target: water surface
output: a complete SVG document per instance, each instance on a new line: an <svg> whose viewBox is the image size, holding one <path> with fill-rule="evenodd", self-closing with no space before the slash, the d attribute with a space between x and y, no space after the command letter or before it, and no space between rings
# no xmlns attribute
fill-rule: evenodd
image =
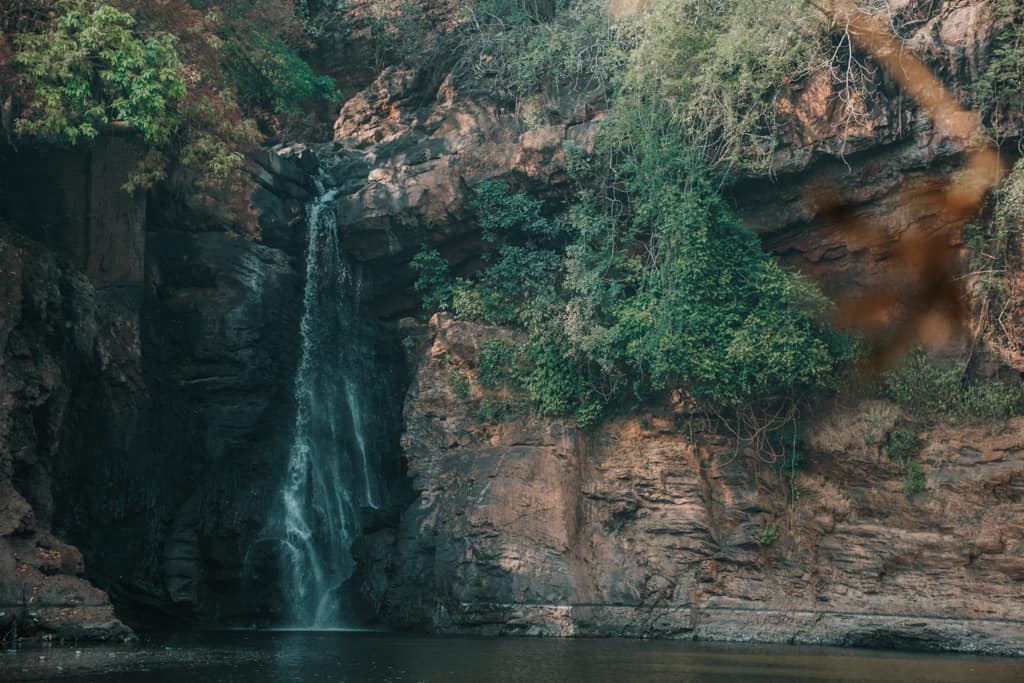
<svg viewBox="0 0 1024 683"><path fill-rule="evenodd" d="M75 681L165 683L243 682L248 683L305 681L422 683L552 683L575 681L606 683L629 681L689 683L751 682L850 683L1021 683L1024 679L1024 660L783 646L744 646L671 641L499 638L487 639L342 632L234 632L169 638L125 646L62 646L9 649L0 654L0 679L20 681Z"/></svg>

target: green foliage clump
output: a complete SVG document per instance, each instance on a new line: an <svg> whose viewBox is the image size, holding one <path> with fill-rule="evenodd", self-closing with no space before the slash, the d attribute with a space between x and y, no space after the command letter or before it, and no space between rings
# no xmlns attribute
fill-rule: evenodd
<svg viewBox="0 0 1024 683"><path fill-rule="evenodd" d="M906 426L897 429L889 433L887 437L885 446L888 457L893 460L900 462L908 460L916 456L920 450L921 446L917 431L912 427Z"/></svg>
<svg viewBox="0 0 1024 683"><path fill-rule="evenodd" d="M1013 282L1013 275L1018 269L1020 244L1024 244L1024 160L1018 160L993 194L994 206L990 219L978 224L968 226L964 232L969 249L971 270L976 279L982 319L987 324L984 333L986 343L1007 358L1024 358L1024 344L1015 331L1024 328L1024 303L1020 296L1019 285Z"/></svg>
<svg viewBox="0 0 1024 683"><path fill-rule="evenodd" d="M411 265L418 277L413 287L424 296L424 309L431 310L455 311L460 318L480 320L496 324L525 324L531 312L556 298L553 287L561 262L561 255L547 246L558 237L558 226L541 215L541 202L530 199L523 194L511 194L503 182L489 181L479 185L473 204L479 215L483 235L495 248L483 257L490 265L478 273L472 282L461 278L453 279L447 262L439 252L425 247L412 258Z"/></svg>
<svg viewBox="0 0 1024 683"><path fill-rule="evenodd" d="M997 19L1002 25L1002 31L996 36L989 64L974 86L975 98L983 113L996 125L1005 124L1024 114L1024 18L1024 6L1016 0L996 0L994 9Z"/></svg>
<svg viewBox="0 0 1024 683"><path fill-rule="evenodd" d="M969 384L965 390L960 402L960 413L965 416L986 420L995 420L1004 419L1024 414L1024 386L1017 384L1012 384L994 380Z"/></svg>
<svg viewBox="0 0 1024 683"><path fill-rule="evenodd" d="M772 521L765 525L762 530L758 540L762 546L770 546L777 540L780 534L780 528L778 522Z"/></svg>
<svg viewBox="0 0 1024 683"><path fill-rule="evenodd" d="M925 474L917 461L912 459L904 460L905 466L904 490L905 496L909 499L918 494L922 493L926 490L927 482Z"/></svg>
<svg viewBox="0 0 1024 683"><path fill-rule="evenodd" d="M449 383L454 393L460 398L465 399L470 396L470 381L458 368L452 368L449 372Z"/></svg>
<svg viewBox="0 0 1024 683"><path fill-rule="evenodd" d="M424 246L410 261L410 266L417 274L417 278L414 283L414 289L422 295L422 303L425 310L437 310L446 311L451 309L452 289L450 270L448 263L437 249L431 249Z"/></svg>
<svg viewBox="0 0 1024 683"><path fill-rule="evenodd" d="M182 194L235 228L255 233L256 223L249 201L253 185L244 158L263 138L257 118L269 132L280 131L279 114L296 111L303 100L333 97L333 86L328 79L316 75L299 54L306 43L293 1L289 0L25 0L12 9L0 7L0 91L14 96L5 103L4 128L10 113L16 133L48 143L72 146L85 143L114 128L136 133L145 146L141 161L124 188L128 191L144 190L163 180L171 193ZM6 54L10 42L17 48L11 60Z"/></svg>
<svg viewBox="0 0 1024 683"><path fill-rule="evenodd" d="M526 401L513 397L505 398L485 397L481 400L477 415L477 419L480 423L496 425L505 422L523 419L529 415L530 407Z"/></svg>
<svg viewBox="0 0 1024 683"><path fill-rule="evenodd" d="M791 403L831 388L854 351L852 340L833 331L826 322L828 303L810 282L782 268L747 230L718 191L728 165L763 166L771 154L776 96L787 83L830 54L821 20L800 0L766 4L748 0L724 3L654 1L640 14L610 20L600 0L472 0L469 4L470 35L482 38L466 50L475 76L490 78L518 98L570 84L573 91L600 88L613 99L596 156L588 158L571 144L565 149L572 176L581 187L577 200L555 219L543 204L496 181L480 185L475 203L484 237L494 246L482 269L468 278L453 279L437 252L422 252L414 261L426 307L525 331L525 342L483 372L487 383L501 366L538 412L574 415L581 424L593 424L613 409L682 388L708 410L726 412Z"/></svg>
<svg viewBox="0 0 1024 683"><path fill-rule="evenodd" d="M530 198L523 193L510 193L507 183L492 180L481 183L476 189L476 198L472 204L478 213L481 232L485 240L495 243L499 243L518 232L531 237L548 237L557 235L557 228L542 215L542 202Z"/></svg>
<svg viewBox="0 0 1024 683"><path fill-rule="evenodd" d="M491 385L511 377L537 410L545 414L573 414L580 424L595 424L611 406L646 399L665 390L684 387L711 410L733 410L744 404L784 401L802 393L828 387L852 349L848 339L831 331L824 320L825 301L809 283L786 271L762 251L756 237L745 229L717 193L704 171L703 161L667 125L642 137L634 134L637 146L615 170L630 202L630 213L609 214L605 199L587 190L561 220L546 217L541 203L498 183L481 184L476 202L483 234L495 247L485 267L470 279L451 280L446 262L436 252L422 251L413 261L426 308L451 307L458 296L477 302L471 307L456 306L456 314L525 330L527 341L514 351L499 341L482 353L482 384Z"/></svg>
<svg viewBox="0 0 1024 683"><path fill-rule="evenodd" d="M329 77L316 74L310 65L299 56L284 40L265 33L257 33L244 42L236 37L225 42L224 56L226 72L236 86L241 103L248 108L268 107L280 114L298 113L304 101L313 100L331 101L337 97L335 83Z"/></svg>
<svg viewBox="0 0 1024 683"><path fill-rule="evenodd" d="M551 415L572 414L584 401L579 381L579 369L575 367L567 350L550 337L541 336L526 346L527 371L523 373L522 382L525 389L541 413Z"/></svg>
<svg viewBox="0 0 1024 683"><path fill-rule="evenodd" d="M885 375L885 390L887 397L912 414L933 419L1003 419L1016 415L1024 414L1024 386L991 380L982 382L971 381L967 376L965 363L961 362L955 363L949 368L943 368L933 362L919 349L907 356L902 366Z"/></svg>
<svg viewBox="0 0 1024 683"><path fill-rule="evenodd" d="M804 0L781 0L767 4L758 0L736 0L726 3L709 3L698 0L652 0L642 12L611 18L605 0L469 0L468 47L464 60L476 77L489 77L499 88L521 99L536 98L539 93L604 91L620 101L644 102L656 99L671 104L673 119L693 149L700 149L707 160L758 168L767 166L775 143L776 97L787 84L816 69L825 69L837 52L828 40L821 17Z"/></svg>
<svg viewBox="0 0 1024 683"><path fill-rule="evenodd" d="M181 123L179 106L186 96L183 67L176 50L176 39L169 34L147 37L136 34L134 17L109 5L91 0L66 0L58 5L59 14L47 31L18 36L15 63L23 71L22 85L32 93L16 126L18 133L39 137L46 141L72 145L94 138L115 122L137 129L146 141L158 146L167 144Z"/></svg>
<svg viewBox="0 0 1024 683"><path fill-rule="evenodd" d="M992 220L995 230L995 238L1003 251L997 255L1000 259L996 262L1001 265L1005 263L1006 240L1012 237L1019 239L1024 233L1024 160L1018 160L997 190L996 195L996 210Z"/></svg>
<svg viewBox="0 0 1024 683"><path fill-rule="evenodd" d="M641 17L623 81L624 98L642 102L655 97L671 103L673 119L690 146L701 151L709 161L763 168L769 161L777 138L775 127L775 97L783 86L828 61L831 54L821 20L811 5L803 0L736 0L726 3L710 3L699 0L653 0Z"/></svg>
<svg viewBox="0 0 1024 683"><path fill-rule="evenodd" d="M465 399L469 397L471 393L471 384L470 380L464 372L458 366L454 358L449 354L445 354L441 359L442 363L447 367L447 378L449 386L458 398Z"/></svg>
<svg viewBox="0 0 1024 683"><path fill-rule="evenodd" d="M518 352L512 344L502 339L493 338L485 341L481 348L478 378L480 385L486 389L495 390L516 382L518 378Z"/></svg>
<svg viewBox="0 0 1024 683"><path fill-rule="evenodd" d="M620 312L620 329L627 356L657 390L682 381L694 395L717 407L733 407L756 398L779 398L828 385L838 363L851 357L852 347L846 338L831 331L825 319L826 301L809 282L783 269L763 250L755 236L741 224L712 185L700 158L668 121L660 130L649 127L622 175L634 198L634 229L648 236L648 265L641 274L637 293ZM652 112L634 109L638 116L651 117Z"/></svg>
<svg viewBox="0 0 1024 683"><path fill-rule="evenodd" d="M916 429L910 426L904 426L890 432L886 438L885 449L888 457L902 467L904 474L904 494L909 499L926 490L926 477L916 458L921 449L921 443Z"/></svg>
<svg viewBox="0 0 1024 683"><path fill-rule="evenodd" d="M606 15L604 0L467 0L468 20L465 25L466 38L462 41L466 49L462 60L463 70L477 77L488 77L497 89L518 97L531 97L540 90L582 92L608 89L625 61L624 41Z"/></svg>

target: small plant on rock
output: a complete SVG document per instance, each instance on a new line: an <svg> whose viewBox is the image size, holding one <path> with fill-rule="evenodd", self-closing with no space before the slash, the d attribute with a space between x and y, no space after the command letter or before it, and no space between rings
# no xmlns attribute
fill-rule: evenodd
<svg viewBox="0 0 1024 683"><path fill-rule="evenodd" d="M905 495L909 499L916 495L925 491L927 482L926 477L922 469L915 459L907 459L905 462L906 471L905 475L904 488Z"/></svg>
<svg viewBox="0 0 1024 683"><path fill-rule="evenodd" d="M773 521L766 524L763 528L760 535L759 540L762 546L770 546L777 540L780 534L779 526L777 522Z"/></svg>
<svg viewBox="0 0 1024 683"><path fill-rule="evenodd" d="M920 450L921 444L915 429L909 426L905 426L890 432L886 440L885 448L888 456L891 460L899 462L907 461L917 455Z"/></svg>
<svg viewBox="0 0 1024 683"><path fill-rule="evenodd" d="M457 368L452 368L449 373L449 383L453 391L459 398L464 399L468 398L470 394L470 383L468 378Z"/></svg>

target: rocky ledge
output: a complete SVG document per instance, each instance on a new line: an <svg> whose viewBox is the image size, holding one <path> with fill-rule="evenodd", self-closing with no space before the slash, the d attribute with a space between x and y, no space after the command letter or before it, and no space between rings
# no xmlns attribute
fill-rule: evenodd
<svg viewBox="0 0 1024 683"><path fill-rule="evenodd" d="M497 331L480 325L435 318L412 353L419 360L405 409L407 425L403 441L418 500L404 515L399 532L383 531L362 541L362 591L390 624L448 633L661 637L927 649L1023 655L1024 644L1024 418L996 427L937 428L923 435L920 460L928 489L908 500L904 492L904 474L880 447L900 416L895 406L873 399L837 406L807 431L808 451L791 490L776 468L740 452L724 438L700 433L687 416L650 413L615 420L587 434L562 421L537 418L495 425L479 420L480 389L474 382L481 344ZM469 396L452 385L453 372L470 379Z"/></svg>

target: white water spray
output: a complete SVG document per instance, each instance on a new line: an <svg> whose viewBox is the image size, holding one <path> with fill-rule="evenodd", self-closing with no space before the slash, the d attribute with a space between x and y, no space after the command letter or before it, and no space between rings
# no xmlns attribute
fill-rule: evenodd
<svg viewBox="0 0 1024 683"><path fill-rule="evenodd" d="M339 232L333 204L337 190L324 191L324 184L317 180L318 195L308 208L308 239L303 313L300 326L301 357L294 385L296 412L294 434L278 508L272 512L265 537L279 541L283 592L291 607L291 626L303 628L335 628L347 625L341 588L355 569L350 546L360 531L360 507L379 507L381 499L380 465L367 443L360 379L364 373L356 315L358 283L342 254Z"/></svg>

